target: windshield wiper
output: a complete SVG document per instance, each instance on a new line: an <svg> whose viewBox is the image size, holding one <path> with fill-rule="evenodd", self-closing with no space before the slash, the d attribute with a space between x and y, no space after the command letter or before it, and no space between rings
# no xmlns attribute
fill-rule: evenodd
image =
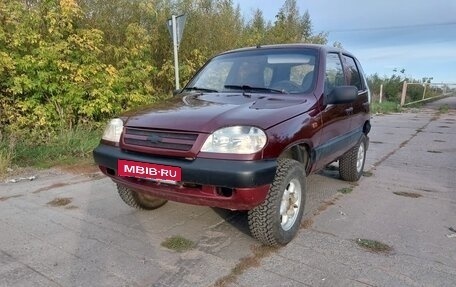
<svg viewBox="0 0 456 287"><path fill-rule="evenodd" d="M251 92L255 91L259 92L282 93L288 93L284 90L281 90L263 87L254 87L247 85L224 85L224 88L231 89L239 89L244 91L245 92Z"/></svg>
<svg viewBox="0 0 456 287"><path fill-rule="evenodd" d="M194 86L192 87L186 87L185 90L192 90L206 92L211 93L215 93L219 91L213 89L203 88Z"/></svg>

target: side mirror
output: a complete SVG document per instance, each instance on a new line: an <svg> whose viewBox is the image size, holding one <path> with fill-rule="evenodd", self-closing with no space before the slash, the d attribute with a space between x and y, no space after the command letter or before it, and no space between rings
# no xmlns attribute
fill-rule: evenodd
<svg viewBox="0 0 456 287"><path fill-rule="evenodd" d="M353 86L336 86L338 87L334 87L332 91L326 97L326 104L338 104L349 103L354 102L358 95L358 91L357 87Z"/></svg>
<svg viewBox="0 0 456 287"><path fill-rule="evenodd" d="M174 89L172 93L174 97L175 95L176 97L176 95L181 93L182 91L182 89L175 89L175 91Z"/></svg>

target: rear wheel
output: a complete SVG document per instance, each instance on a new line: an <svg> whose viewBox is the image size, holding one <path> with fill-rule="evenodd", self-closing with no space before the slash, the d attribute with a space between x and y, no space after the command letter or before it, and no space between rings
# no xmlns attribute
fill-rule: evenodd
<svg viewBox="0 0 456 287"><path fill-rule="evenodd" d="M264 244L272 246L285 245L293 239L299 228L303 214L305 201L305 170L303 165L295 160L287 159L279 159L276 174L265 201L260 205L249 211L248 216L249 227L252 234L255 238Z"/></svg>
<svg viewBox="0 0 456 287"><path fill-rule="evenodd" d="M152 210L160 207L165 204L167 200L159 198L145 194L134 191L121 184L117 184L117 189L120 196L123 201L128 205L135 208L140 209Z"/></svg>
<svg viewBox="0 0 456 287"><path fill-rule="evenodd" d="M359 180L363 172L365 162L366 152L366 138L364 134L359 144L352 148L339 159L339 173L341 178L346 181L351 181L351 182Z"/></svg>

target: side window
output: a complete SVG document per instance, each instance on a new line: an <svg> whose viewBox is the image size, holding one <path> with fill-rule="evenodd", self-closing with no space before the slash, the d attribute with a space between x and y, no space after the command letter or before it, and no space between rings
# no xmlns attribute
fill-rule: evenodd
<svg viewBox="0 0 456 287"><path fill-rule="evenodd" d="M355 86L359 89L357 90L363 90L363 86L359 72L356 64L354 59L351 57L344 55L343 54L345 72L347 79L347 81L348 85Z"/></svg>
<svg viewBox="0 0 456 287"><path fill-rule="evenodd" d="M345 83L342 65L338 54L336 53L330 53L328 54L327 55L326 61L325 82L325 94L329 94L331 92L334 87L344 85Z"/></svg>

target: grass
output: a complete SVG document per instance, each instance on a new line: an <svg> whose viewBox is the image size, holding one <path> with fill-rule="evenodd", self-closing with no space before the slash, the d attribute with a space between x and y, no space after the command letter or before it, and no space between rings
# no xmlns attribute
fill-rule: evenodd
<svg viewBox="0 0 456 287"><path fill-rule="evenodd" d="M364 171L363 174L364 177L369 177L373 176L373 173L369 171Z"/></svg>
<svg viewBox="0 0 456 287"><path fill-rule="evenodd" d="M394 250L393 249L392 247L384 243L374 240L357 238L355 241L359 246L369 251L377 253L390 253Z"/></svg>
<svg viewBox="0 0 456 287"><path fill-rule="evenodd" d="M353 190L353 188L351 187L345 187L340 189L337 191L343 194L348 194L352 192Z"/></svg>
<svg viewBox="0 0 456 287"><path fill-rule="evenodd" d="M6 173L8 168L12 165L12 161L14 156L14 147L15 145L13 140L11 139L8 140L0 138L0 175L4 174Z"/></svg>
<svg viewBox="0 0 456 287"><path fill-rule="evenodd" d="M0 174L8 172L7 171L8 167L10 167L12 162L12 156L13 158L11 151L8 150L8 149L0 147Z"/></svg>
<svg viewBox="0 0 456 287"><path fill-rule="evenodd" d="M441 105L439 108L438 112L441 114L443 114L448 113L449 109L450 108L448 104L443 104L445 105Z"/></svg>
<svg viewBox="0 0 456 287"><path fill-rule="evenodd" d="M54 207L65 206L71 203L72 202L72 198L59 198L60 197L53 199L54 200L48 202L47 204Z"/></svg>
<svg viewBox="0 0 456 287"><path fill-rule="evenodd" d="M371 105L372 113L385 114L387 114L397 112L401 112L401 109L399 104L395 102L385 101L381 102L383 103L373 102Z"/></svg>
<svg viewBox="0 0 456 287"><path fill-rule="evenodd" d="M195 244L194 242L179 235L177 235L168 238L160 244L164 247L178 252L183 252L191 249L194 248Z"/></svg>
<svg viewBox="0 0 456 287"><path fill-rule="evenodd" d="M100 129L96 129L87 127L84 128L80 127L78 128L59 132L54 136L42 143L37 143L36 139L30 136L23 136L18 139L11 135L6 140L6 135L0 142L0 175L6 173L7 168L13 166L24 167L47 168L58 165L70 165L86 161L87 163L92 161L91 156L91 152L99 142L102 133Z"/></svg>

